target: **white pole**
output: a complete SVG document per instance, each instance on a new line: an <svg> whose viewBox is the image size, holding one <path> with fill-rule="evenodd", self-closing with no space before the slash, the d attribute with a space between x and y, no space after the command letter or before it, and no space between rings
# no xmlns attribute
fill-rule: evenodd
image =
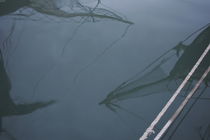
<svg viewBox="0 0 210 140"><path fill-rule="evenodd" d="M146 140L150 135L155 133L154 128L162 117L166 112L167 110L174 101L180 92L187 83L190 78L193 74L206 55L210 49L210 43L198 60L191 70L188 74L184 80L178 88L170 99L161 111L157 116L153 122L151 124L146 130L142 136L141 136L139 140Z"/></svg>
<svg viewBox="0 0 210 140"><path fill-rule="evenodd" d="M198 82L197 82L195 86L188 95L185 99L181 104L174 114L173 115L161 130L157 135L154 140L159 140L162 136L167 130L170 126L176 119L181 112L188 102L189 100L193 95L196 91L203 81L205 77L206 77L210 70L210 66L209 66Z"/></svg>

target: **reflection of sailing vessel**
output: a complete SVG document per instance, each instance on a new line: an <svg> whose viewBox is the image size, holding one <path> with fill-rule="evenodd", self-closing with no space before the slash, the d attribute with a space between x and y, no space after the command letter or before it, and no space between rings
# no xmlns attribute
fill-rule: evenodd
<svg viewBox="0 0 210 140"><path fill-rule="evenodd" d="M17 10L29 4L29 0L6 0L0 3L0 16L6 15L16 11Z"/></svg>
<svg viewBox="0 0 210 140"><path fill-rule="evenodd" d="M161 66L167 62L169 61L169 59L173 56L166 57L166 52L165 54L161 56L162 60L154 67L148 72L139 78L134 78L125 82L115 89L109 93L105 99L98 104L103 104L105 105L112 110L115 111L115 108L117 108L116 102L132 98L140 97L157 93L173 90L176 88L176 84L172 84L180 80L184 79L196 62L200 56L204 51L210 42L210 26L208 25L194 40L191 44L186 46L181 43L179 44L171 50L176 50L178 53L180 49L184 50L181 56L173 67L169 74L166 74L163 70ZM210 57L209 52L207 55L196 71L193 75L191 79L191 81L196 80L198 80L210 64ZM210 80L210 76L208 75L205 80L206 85ZM188 86L189 88L190 86L190 82ZM158 60L160 60L159 56Z"/></svg>
<svg viewBox="0 0 210 140"><path fill-rule="evenodd" d="M32 103L28 104L18 104L14 103L14 102L10 96L11 85L10 80L8 76L4 67L4 62L3 57L1 51L0 52L0 132L2 132L3 131L2 126L2 117L4 117L16 115L23 115L31 113L37 110L50 105L54 103L55 103L55 101L39 102Z"/></svg>
<svg viewBox="0 0 210 140"><path fill-rule="evenodd" d="M98 0L96 6L94 7L90 7L83 4L77 0L75 0L75 4L68 7L68 10L64 10L58 6L58 3L61 3L61 1L57 0L10 0L6 0L2 2L0 2L0 16L11 15L18 17L30 19L28 18L30 17L37 14L37 12L40 14L47 16L51 16L59 18L63 18L65 19L77 17L85 18L89 18L94 21L96 20L94 19L109 19L128 24L134 24L130 21L129 21L125 18L111 11L104 8L98 8L101 2ZM79 9L80 10L75 12L75 9ZM88 21L87 19L84 20Z"/></svg>

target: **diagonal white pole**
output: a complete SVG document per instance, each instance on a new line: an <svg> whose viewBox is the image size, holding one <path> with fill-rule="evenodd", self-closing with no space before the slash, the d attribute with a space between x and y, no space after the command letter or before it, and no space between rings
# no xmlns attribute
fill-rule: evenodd
<svg viewBox="0 0 210 140"><path fill-rule="evenodd" d="M157 135L154 140L159 140L162 136L167 130L170 126L176 119L183 109L188 102L189 100L193 95L199 87L203 81L206 76L207 76L210 71L210 66L209 66L198 82L197 82L195 86L190 92L183 102L181 104L174 114L173 115L168 121L165 125Z"/></svg>
<svg viewBox="0 0 210 140"><path fill-rule="evenodd" d="M146 140L150 135L155 133L154 128L162 117L166 112L167 110L174 101L180 92L187 83L190 78L193 74L202 61L209 51L210 49L210 43L198 60L191 70L188 74L184 80L178 88L170 99L160 112L155 119L151 124L146 130L142 136L141 136L139 140Z"/></svg>

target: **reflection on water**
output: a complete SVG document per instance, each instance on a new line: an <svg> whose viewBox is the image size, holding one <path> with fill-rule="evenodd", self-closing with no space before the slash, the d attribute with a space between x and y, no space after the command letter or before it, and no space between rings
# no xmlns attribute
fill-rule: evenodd
<svg viewBox="0 0 210 140"><path fill-rule="evenodd" d="M203 140L207 139L208 140L210 136L210 132L209 134L210 129L210 125L209 124L207 125L201 126L197 128L198 130L199 135L201 140Z"/></svg>
<svg viewBox="0 0 210 140"><path fill-rule="evenodd" d="M7 15L23 18L30 18L37 15L37 13L40 17L40 13L41 14L45 16L53 16L59 18L75 18L73 17L85 18L86 21L90 20L93 21L97 21L97 18L102 19L107 19L114 20L128 24L133 24L132 22L127 20L121 16L117 14L116 13L101 7L99 7L101 2L100 1L100 0L97 1L95 6L90 6L82 4L80 1L72 0L68 1L72 4L68 6L66 4L58 5L63 1L57 0L18 0L20 1L12 0L6 0L5 2L1 2L0 5L1 7L0 16L9 16ZM31 18L34 20L36 19Z"/></svg>
<svg viewBox="0 0 210 140"><path fill-rule="evenodd" d="M115 109L111 106L117 106L113 103L131 98L141 97L146 96L157 93L166 92L166 91L171 92L175 91L179 84L179 83L175 81L181 80L185 78L201 55L210 43L210 26L207 26L193 41L190 45L185 45L179 44L171 50L178 51L183 48L183 52L176 62L174 66L169 73L169 75L165 74L165 73L161 67L163 64L168 62L173 54L169 56L162 56L161 60L159 60L158 64L152 63L156 66L151 70L139 78L137 78L139 74L134 76L135 77L128 80L129 81L124 82L119 86L108 94L106 98L98 104L104 104L113 111ZM191 83L195 80L198 80L209 66L210 59L210 55L207 55L196 71L192 76ZM210 76L208 75L205 80L205 82L207 85L210 79ZM190 88L184 89L188 91L192 88ZM187 86L193 86L192 84ZM172 52L178 54L177 52Z"/></svg>
<svg viewBox="0 0 210 140"><path fill-rule="evenodd" d="M7 133L2 133L0 139L8 136L8 139L27 140L47 139L54 140L60 139L64 140L69 139L81 140L85 139L98 140L110 139L115 140L133 140L138 139L148 125L183 79L209 42L210 30L209 24L183 40L189 33L209 22L208 15L208 1L204 1L199 4L193 0L185 1L147 1L134 1L68 0L7 0L0 4L0 32L1 50L3 54L4 64L1 68L1 77L8 79L0 79L1 89L7 92L1 92L0 105L4 119L2 126ZM209 123L209 113L205 110L209 105L209 96L205 93L201 98L193 97L193 101L198 99L197 103L192 110L173 135L172 140L181 139L208 139L207 126L202 124ZM209 55L192 78L196 81L200 75L209 64ZM191 80L177 102L186 97L185 92L190 90L195 82ZM37 110L37 109L50 105L55 102L48 99L53 99L60 101L52 106ZM209 81L209 75L207 81L202 86L199 91L205 88ZM159 57L157 56L168 49L170 50ZM170 47L181 40L174 48ZM143 72L138 71L147 65ZM4 109L6 103L10 109ZM110 89L114 89L111 93L107 95ZM10 85L9 78L11 82L11 88L7 87ZM170 134L164 138L169 139ZM134 73L139 73L131 78ZM174 127L170 130L173 134ZM200 8L201 4L206 6ZM105 106L98 105L99 102ZM154 63L149 63L154 59ZM10 115L5 117L5 113ZM200 129L196 128L201 125Z"/></svg>
<svg viewBox="0 0 210 140"><path fill-rule="evenodd" d="M46 107L55 103L55 101L41 102L29 103L31 104L25 103L18 104L14 103L14 102L10 95L10 91L12 87L10 80L5 69L4 60L1 51L0 52L0 78L1 76L0 83L0 132L1 134L4 130L2 127L2 118L5 117L19 115L24 115L29 114L39 109Z"/></svg>
<svg viewBox="0 0 210 140"><path fill-rule="evenodd" d="M55 101L41 102L36 102L31 104L25 103L16 104L13 100L11 96L10 97L11 85L10 80L5 69L5 67L9 65L9 60L11 60L11 49L14 54L17 48L12 48L12 46L18 46L13 43L18 43L19 45L19 40L16 41L15 33L18 32L18 21L30 20L33 22L41 21L45 20L53 22L58 22L55 20L59 19L60 21L65 23L72 22L79 25L73 30L72 37L67 42L64 46L62 50L62 56L64 53L67 45L69 45L71 41L77 32L77 31L84 23L91 22L97 22L103 19L113 20L119 22L125 23L129 25L133 23L115 12L104 8L101 5L101 1L99 0L95 2L91 5L86 5L79 1L74 0L70 1L69 5L61 4L61 1L43 0L18 0L20 1L12 0L7 0L0 3L0 15L3 19L8 17L12 19L12 25L6 38L2 40L1 55L2 53L1 60L1 77L4 77L1 80L1 100L0 104L1 110L0 108L1 131L1 139L16 139L10 132L2 128L2 117L9 116L23 115L31 113L40 108L48 106L55 103ZM41 81L46 74L38 80L39 84L35 84L34 89L38 87ZM117 41L114 41L113 45L116 44ZM119 39L123 38L124 34ZM112 45L109 46L111 49ZM47 74L50 72L48 70ZM3 57L5 58L3 61ZM6 134L6 136L3 135Z"/></svg>

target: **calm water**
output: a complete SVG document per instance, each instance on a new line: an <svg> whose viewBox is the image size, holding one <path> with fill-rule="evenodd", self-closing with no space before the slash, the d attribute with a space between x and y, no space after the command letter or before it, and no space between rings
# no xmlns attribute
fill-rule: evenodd
<svg viewBox="0 0 210 140"><path fill-rule="evenodd" d="M149 63L167 50L175 46L188 35L209 22L210 5L210 1L206 0L197 1L195 0L179 0L173 1L161 0L157 1L151 0L135 0L129 1L111 0L104 0L101 5L108 9L125 16L130 21L135 23L128 28L128 24L108 19L104 19L93 22L90 20L82 24L74 19L58 19L50 17L35 21L29 20L15 20L15 28L11 38L11 42L7 47L7 69L12 85L11 95L14 101L18 103L40 101L57 100L57 103L24 116L12 116L3 119L3 127L13 135L18 140L109 140L137 140L142 134L172 94L165 92L144 97L138 97L126 100L122 100L120 104L123 108L114 112L105 106L99 104L108 94L112 90L144 68ZM208 110L210 104L208 100L200 100L195 106L173 136L172 140L200 140L199 131L202 135L210 122L210 114ZM13 24L12 17L0 17L0 35L1 43L9 34ZM209 88L205 96L208 97ZM170 65L165 68L169 69ZM161 123L158 127L162 127Z"/></svg>

